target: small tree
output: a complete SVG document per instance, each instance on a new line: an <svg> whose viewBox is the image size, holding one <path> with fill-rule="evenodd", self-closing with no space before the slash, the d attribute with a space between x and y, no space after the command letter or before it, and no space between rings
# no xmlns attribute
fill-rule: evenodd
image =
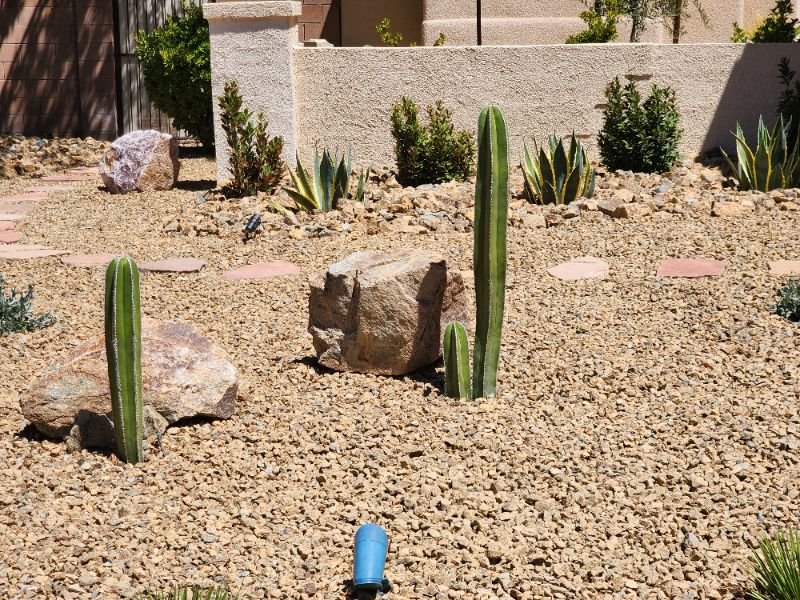
<svg viewBox="0 0 800 600"><path fill-rule="evenodd" d="M585 5L594 4L596 11L599 5L602 10L616 10L619 14L629 17L631 21L631 32L629 40L632 43L639 42L649 21L662 20L672 34L674 43L678 43L682 30L683 21L690 17L693 8L698 14L704 25L708 26L709 22L707 14L700 0L607 0L599 2L584 0Z"/></svg>

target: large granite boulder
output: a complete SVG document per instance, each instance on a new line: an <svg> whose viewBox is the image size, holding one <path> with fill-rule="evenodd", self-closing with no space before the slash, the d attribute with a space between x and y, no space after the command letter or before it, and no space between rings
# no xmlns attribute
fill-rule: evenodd
<svg viewBox="0 0 800 600"><path fill-rule="evenodd" d="M101 159L99 167L102 180L111 193L127 193L135 190L145 192L149 191L168 190L174 188L177 182L179 170L178 148L176 139L170 135L153 130L138 130L124 135L113 142L110 148Z"/></svg>
<svg viewBox="0 0 800 600"><path fill-rule="evenodd" d="M469 304L460 272L448 272L446 260L439 254L422 250L399 250L388 254L373 252L358 252L329 267L327 271L312 279L309 307L309 328L320 364L335 370L394 375L409 373L435 362L441 355L441 339L444 326L453 319L470 323Z"/></svg>
<svg viewBox="0 0 800 600"><path fill-rule="evenodd" d="M145 437L160 435L168 425L185 418L196 417L230 418L235 412L238 387L237 371L227 353L204 337L191 325L174 322L163 322L145 318L142 324L142 360ZM114 448L114 435L104 336L99 336L76 347L32 383L20 402L23 415L45 436L67 440L72 446Z"/></svg>

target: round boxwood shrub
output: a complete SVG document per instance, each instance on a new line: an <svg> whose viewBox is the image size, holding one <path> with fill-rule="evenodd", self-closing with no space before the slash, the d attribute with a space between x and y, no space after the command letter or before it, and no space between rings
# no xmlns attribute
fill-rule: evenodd
<svg viewBox="0 0 800 600"><path fill-rule="evenodd" d="M210 65L210 42L208 24L203 17L201 7L192 2L184 3L184 16L179 18L170 17L165 24L149 33L140 30L135 36L136 46L135 52L143 70L145 87L154 105L172 119L175 128L184 130L198 138L205 147L214 146L213 113Z"/></svg>

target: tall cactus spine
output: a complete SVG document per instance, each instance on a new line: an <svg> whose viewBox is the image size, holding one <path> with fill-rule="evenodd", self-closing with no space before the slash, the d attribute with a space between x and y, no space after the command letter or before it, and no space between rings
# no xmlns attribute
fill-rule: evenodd
<svg viewBox="0 0 800 600"><path fill-rule="evenodd" d="M130 257L117 257L109 264L106 275L105 304L105 340L117 452L121 460L128 463L136 463L143 460L143 410L141 352L141 319L139 273L136 263Z"/></svg>
<svg viewBox="0 0 800 600"><path fill-rule="evenodd" d="M461 322L451 322L445 327L443 349L446 380L446 393L449 398L471 398L471 388L469 358L469 351L466 328Z"/></svg>
<svg viewBox="0 0 800 600"><path fill-rule="evenodd" d="M474 267L476 298L476 332L472 389L474 397L495 397L496 384L504 310L506 267L506 236L508 201L508 182L509 174L507 130L505 120L499 107L489 106L483 110L479 118L478 135L478 167L477 172L474 229Z"/></svg>

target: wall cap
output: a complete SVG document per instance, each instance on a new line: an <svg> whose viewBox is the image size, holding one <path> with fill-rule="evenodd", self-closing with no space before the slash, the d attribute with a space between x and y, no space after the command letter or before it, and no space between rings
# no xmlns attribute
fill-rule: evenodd
<svg viewBox="0 0 800 600"><path fill-rule="evenodd" d="M298 0L270 0L240 1L218 0L214 3L203 4L203 16L208 21L253 20L300 16L302 12L302 2Z"/></svg>

